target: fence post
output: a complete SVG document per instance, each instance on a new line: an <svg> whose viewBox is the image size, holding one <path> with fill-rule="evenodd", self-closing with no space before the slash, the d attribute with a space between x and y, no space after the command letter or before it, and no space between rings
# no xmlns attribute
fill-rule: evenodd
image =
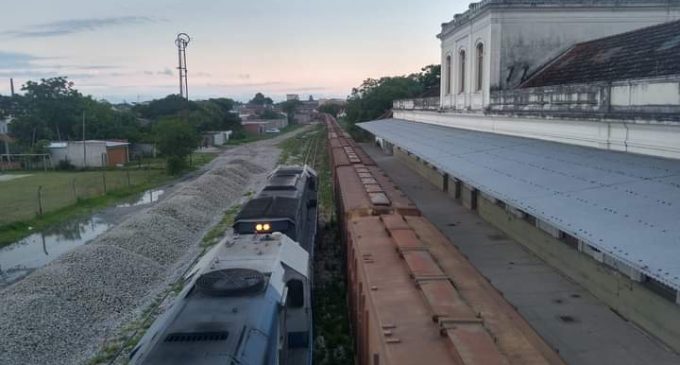
<svg viewBox="0 0 680 365"><path fill-rule="evenodd" d="M43 213L42 194L42 186L39 186L38 189L37 193L38 203L38 210L39 216L41 216L42 218Z"/></svg>
<svg viewBox="0 0 680 365"><path fill-rule="evenodd" d="M103 171L102 174L103 183L104 193L105 194L107 193L107 189L106 180L105 171Z"/></svg>
<svg viewBox="0 0 680 365"><path fill-rule="evenodd" d="M76 188L76 178L72 179L72 191L74 199L77 203L78 199Z"/></svg>

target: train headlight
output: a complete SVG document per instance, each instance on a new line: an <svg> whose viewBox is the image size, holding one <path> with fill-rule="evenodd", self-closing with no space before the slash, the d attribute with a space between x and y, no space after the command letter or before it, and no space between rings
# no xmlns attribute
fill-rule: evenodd
<svg viewBox="0 0 680 365"><path fill-rule="evenodd" d="M271 228L270 224L265 223L263 226L263 230L265 231L269 231Z"/></svg>
<svg viewBox="0 0 680 365"><path fill-rule="evenodd" d="M261 224L257 224L255 228L258 232L263 230L263 225Z"/></svg>

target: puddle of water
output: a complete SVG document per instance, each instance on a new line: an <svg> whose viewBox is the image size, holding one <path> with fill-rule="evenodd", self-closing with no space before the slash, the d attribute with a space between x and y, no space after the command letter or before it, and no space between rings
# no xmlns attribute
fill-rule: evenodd
<svg viewBox="0 0 680 365"><path fill-rule="evenodd" d="M8 181L25 177L32 176L27 174L23 175L18 175L12 174L6 175L0 174L0 182Z"/></svg>
<svg viewBox="0 0 680 365"><path fill-rule="evenodd" d="M160 197L160 196L164 194L164 190L160 189L155 190L149 190L143 193L141 197L137 201L129 203L120 204L115 207L119 208L124 208L143 205L152 203L157 201Z"/></svg>
<svg viewBox="0 0 680 365"><path fill-rule="evenodd" d="M42 232L37 232L8 246L0 248L0 289L22 279L33 271L47 264L59 256L99 236L113 226L113 222L100 215L95 215L87 219L70 221ZM145 192L135 200L117 206L113 209L136 207L156 202L165 191L160 189L154 189Z"/></svg>
<svg viewBox="0 0 680 365"><path fill-rule="evenodd" d="M62 254L75 248L102 234L112 226L103 219L94 215L91 219L69 222L55 229L33 234L13 244L0 249L0 288L5 287L21 279L36 269L47 264Z"/></svg>

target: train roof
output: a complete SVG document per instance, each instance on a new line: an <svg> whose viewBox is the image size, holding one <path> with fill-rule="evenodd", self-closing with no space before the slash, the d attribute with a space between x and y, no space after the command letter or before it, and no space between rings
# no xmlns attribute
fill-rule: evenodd
<svg viewBox="0 0 680 365"><path fill-rule="evenodd" d="M308 179L312 178L316 179L317 174L310 166L280 166L272 172L263 190L252 199L246 203L235 219L235 222L247 220L272 219L285 219L294 221L298 210L299 199L303 192Z"/></svg>
<svg viewBox="0 0 680 365"><path fill-rule="evenodd" d="M278 306L283 304L286 272L291 270L308 279L308 254L304 249L285 235L275 233L270 235L242 235L222 242L205 255L187 276L190 282L179 295L171 309L154 323L133 353L132 363L157 364L196 364L263 363L270 349L270 330L275 324Z"/></svg>

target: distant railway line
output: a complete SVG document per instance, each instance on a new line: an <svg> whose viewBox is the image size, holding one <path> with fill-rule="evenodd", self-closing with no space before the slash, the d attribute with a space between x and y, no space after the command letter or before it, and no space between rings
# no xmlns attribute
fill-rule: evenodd
<svg viewBox="0 0 680 365"><path fill-rule="evenodd" d="M503 297L467 260L444 235L425 218L411 201L329 115L323 115L328 131L328 144L342 238L347 252L348 297L351 321L356 343L356 364L563 364L562 360L536 333Z"/></svg>

